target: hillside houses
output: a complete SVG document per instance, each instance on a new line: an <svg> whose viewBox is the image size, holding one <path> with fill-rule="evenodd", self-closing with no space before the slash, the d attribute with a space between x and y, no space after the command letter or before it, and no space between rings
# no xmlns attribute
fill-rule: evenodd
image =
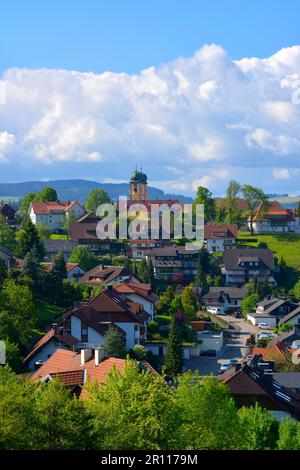
<svg viewBox="0 0 300 470"><path fill-rule="evenodd" d="M276 287L276 281L273 276L274 266L274 258L273 253L270 249L240 248L230 250L226 250L223 255L223 261L222 272L225 276L225 281L226 285L243 285L243 284L256 281L260 283L268 283Z"/></svg>
<svg viewBox="0 0 300 470"><path fill-rule="evenodd" d="M269 201L267 209L262 209L262 204L257 210L257 212L252 223L254 233L282 233L291 232L300 233L300 229L299 214L297 214L295 210L291 209L287 209L282 206L279 202L275 201ZM250 227L250 222L248 221L249 229Z"/></svg>
<svg viewBox="0 0 300 470"><path fill-rule="evenodd" d="M210 252L219 252L223 253L226 249L234 247L236 243L237 235L237 226L225 224L221 225L213 224L205 224L204 228L205 248Z"/></svg>
<svg viewBox="0 0 300 470"><path fill-rule="evenodd" d="M51 202L33 201L30 205L28 212L28 214L33 224L42 224L46 226L52 233L59 232L57 231L62 230L67 220L70 219L71 221L71 215L76 219L82 217L85 212L84 207L77 201L69 201L63 202L59 201L55 202Z"/></svg>
<svg viewBox="0 0 300 470"><path fill-rule="evenodd" d="M130 271L126 268L122 266L108 266L100 264L99 265L85 273L80 280L80 282L94 286L107 286L117 284L121 282L140 283L139 279Z"/></svg>

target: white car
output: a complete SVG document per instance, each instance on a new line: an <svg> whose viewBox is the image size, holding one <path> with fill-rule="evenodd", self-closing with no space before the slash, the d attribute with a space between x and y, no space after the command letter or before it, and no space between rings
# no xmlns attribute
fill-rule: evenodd
<svg viewBox="0 0 300 470"><path fill-rule="evenodd" d="M258 327L261 329L268 329L271 327L267 324L262 322L258 324Z"/></svg>
<svg viewBox="0 0 300 470"><path fill-rule="evenodd" d="M224 362L220 367L220 373L222 373L229 369L233 365L230 360L228 360Z"/></svg>
<svg viewBox="0 0 300 470"><path fill-rule="evenodd" d="M259 333L257 337L259 338L257 339L264 339L271 338L274 336L269 332L262 332L260 333Z"/></svg>

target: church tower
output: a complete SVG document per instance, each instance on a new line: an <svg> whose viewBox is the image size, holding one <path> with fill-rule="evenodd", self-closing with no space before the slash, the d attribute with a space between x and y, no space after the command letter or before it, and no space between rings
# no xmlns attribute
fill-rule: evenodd
<svg viewBox="0 0 300 470"><path fill-rule="evenodd" d="M138 171L137 168L132 172L130 182L130 199L133 201L145 201L148 199L147 190L147 178L146 174L141 171Z"/></svg>

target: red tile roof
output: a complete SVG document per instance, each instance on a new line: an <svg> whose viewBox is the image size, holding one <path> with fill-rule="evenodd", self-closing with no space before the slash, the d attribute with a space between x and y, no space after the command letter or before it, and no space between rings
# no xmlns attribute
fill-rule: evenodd
<svg viewBox="0 0 300 470"><path fill-rule="evenodd" d="M70 201L62 202L58 201L56 202L52 202L32 201L31 206L33 210L36 215L46 215L52 212L65 212L69 210L74 204L78 204L82 207L80 203L77 201Z"/></svg>
<svg viewBox="0 0 300 470"><path fill-rule="evenodd" d="M107 375L114 367L121 373L124 371L126 360L112 357L105 359L96 366L95 367L94 357L85 362L83 366L81 364L81 354L61 349L57 349L53 355L32 375L32 381L38 381L43 380L47 377L60 380L65 386L79 385L83 385L83 389L81 395L83 399L86 395L85 385L88 381L93 382L97 382L100 384L105 384L107 379ZM148 370L154 374L158 374L147 361L141 361L139 364L140 368L146 371Z"/></svg>

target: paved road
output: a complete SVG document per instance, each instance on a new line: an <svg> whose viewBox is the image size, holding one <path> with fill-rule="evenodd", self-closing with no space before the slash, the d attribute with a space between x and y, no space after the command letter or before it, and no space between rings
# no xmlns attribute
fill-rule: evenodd
<svg viewBox="0 0 300 470"><path fill-rule="evenodd" d="M222 319L228 321L229 325L232 329L224 333L224 345L222 349L218 354L217 357L205 357L201 356L197 358L193 358L185 361L185 368L188 370L199 370L201 375L218 375L221 363L225 360L236 358L241 359L247 354L247 350L245 347L246 340L250 334L256 334L259 330L259 328L245 322L241 319L237 319L230 316L222 317Z"/></svg>

